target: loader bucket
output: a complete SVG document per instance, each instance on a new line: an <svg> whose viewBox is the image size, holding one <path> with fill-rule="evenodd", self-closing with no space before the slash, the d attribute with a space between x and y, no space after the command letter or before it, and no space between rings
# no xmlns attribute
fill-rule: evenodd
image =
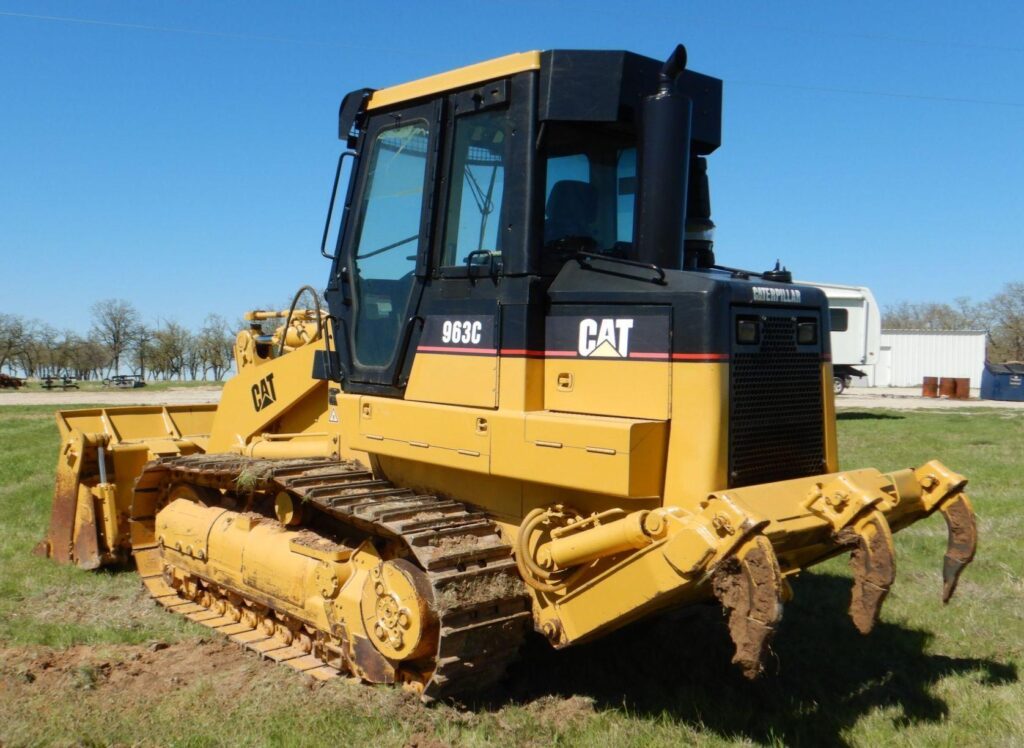
<svg viewBox="0 0 1024 748"><path fill-rule="evenodd" d="M59 411L56 415L61 441L56 472L56 483L49 530L44 541L37 546L37 551L61 563L72 563L86 570L126 560L130 551L130 529L134 483L146 463L157 457L189 454L204 451L217 405L212 404L166 406L138 406Z"/></svg>

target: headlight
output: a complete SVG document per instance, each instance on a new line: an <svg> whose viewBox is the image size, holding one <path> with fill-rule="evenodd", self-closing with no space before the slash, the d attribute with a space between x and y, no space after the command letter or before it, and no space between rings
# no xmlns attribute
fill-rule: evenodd
<svg viewBox="0 0 1024 748"><path fill-rule="evenodd" d="M745 345L753 345L759 343L759 321L755 318L737 318L736 340L738 344Z"/></svg>
<svg viewBox="0 0 1024 748"><path fill-rule="evenodd" d="M801 345L811 345L817 343L818 334L816 321L800 321L797 327L797 343Z"/></svg>

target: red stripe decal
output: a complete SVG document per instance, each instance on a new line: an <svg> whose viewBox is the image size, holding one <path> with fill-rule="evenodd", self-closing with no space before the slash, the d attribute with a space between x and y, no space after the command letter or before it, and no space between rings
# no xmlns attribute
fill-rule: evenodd
<svg viewBox="0 0 1024 748"><path fill-rule="evenodd" d="M417 352L440 353L468 353L486 355L493 355L497 353L497 349L491 348L453 347L439 346L417 346Z"/></svg>
<svg viewBox="0 0 1024 748"><path fill-rule="evenodd" d="M721 353L672 353L672 360L697 361L721 361L729 359L729 354Z"/></svg>
<svg viewBox="0 0 1024 748"><path fill-rule="evenodd" d="M624 360L615 358L595 357L582 357L576 351L560 350L502 349L446 346L417 346L417 352L489 355L498 354L511 357L517 356L551 358L593 358L593 360ZM628 355L628 359L647 360L666 360L670 359L678 361L726 361L730 358L729 354L721 353L684 353L634 352Z"/></svg>
<svg viewBox="0 0 1024 748"><path fill-rule="evenodd" d="M629 354L628 358L635 359L655 359L666 360L670 357L668 353L656 352L635 352Z"/></svg>
<svg viewBox="0 0 1024 748"><path fill-rule="evenodd" d="M544 357L546 353L542 350L518 349L500 349L499 355L506 356Z"/></svg>

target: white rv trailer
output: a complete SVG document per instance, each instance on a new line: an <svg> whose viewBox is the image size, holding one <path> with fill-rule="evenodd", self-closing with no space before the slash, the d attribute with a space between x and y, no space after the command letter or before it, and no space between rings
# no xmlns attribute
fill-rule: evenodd
<svg viewBox="0 0 1024 748"><path fill-rule="evenodd" d="M814 286L823 290L829 300L830 312L830 338L834 380L834 390L837 395L843 392L850 384L853 377L864 377L879 362L881 339L881 323L880 310L870 289L866 287L795 281L800 284Z"/></svg>

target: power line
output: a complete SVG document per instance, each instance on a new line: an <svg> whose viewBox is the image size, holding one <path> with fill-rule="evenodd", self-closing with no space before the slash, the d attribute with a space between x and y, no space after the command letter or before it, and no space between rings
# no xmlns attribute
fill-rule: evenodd
<svg viewBox="0 0 1024 748"><path fill-rule="evenodd" d="M307 39L228 32L211 31L176 27L168 27L72 17L53 16L0 11L0 16L23 19L68 23L165 33L172 33L211 37L305 45L312 46L388 51L392 51L390 48L325 42Z"/></svg>
<svg viewBox="0 0 1024 748"><path fill-rule="evenodd" d="M117 28L163 33L174 33L198 36L340 48L392 51L390 48L319 41L308 39L193 29L178 27L169 27L92 19L20 13L0 10L0 16L14 18ZM817 92L929 101L1011 107L1017 108L1024 107L1024 103L1020 102L929 95L861 89L854 89L748 80L727 80L729 84L745 85ZM833 32L825 35L925 44L941 45L948 43L892 36ZM746 27L802 34L813 33L799 29L764 26L756 24L731 24ZM1024 48L1002 47L956 42L947 42L953 46L995 49L1007 51L1024 51Z"/></svg>
<svg viewBox="0 0 1024 748"><path fill-rule="evenodd" d="M1024 108L1024 102L1019 102L929 95L861 89L854 89L761 81L727 79L726 83L738 85L745 85L800 90L813 92L836 93L844 94L941 102L948 103L961 103Z"/></svg>
<svg viewBox="0 0 1024 748"><path fill-rule="evenodd" d="M714 20L706 18L693 18L690 23L705 24L721 27L744 28L753 30L813 37L817 38L824 37L858 39L924 46L985 50L1020 53L1024 51L1024 47L987 44L971 41L930 39L884 34L848 31L831 31L826 29L790 27L755 23Z"/></svg>

